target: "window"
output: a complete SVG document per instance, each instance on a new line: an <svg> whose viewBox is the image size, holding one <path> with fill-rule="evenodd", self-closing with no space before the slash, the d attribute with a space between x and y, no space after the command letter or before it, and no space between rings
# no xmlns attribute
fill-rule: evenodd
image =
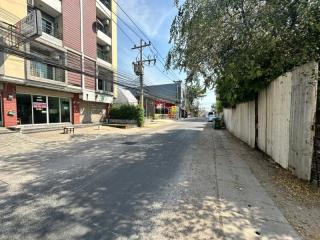
<svg viewBox="0 0 320 240"><path fill-rule="evenodd" d="M103 91L104 91L104 81L102 79L98 79L98 90Z"/></svg>
<svg viewBox="0 0 320 240"><path fill-rule="evenodd" d="M43 32L53 36L55 35L54 30L54 25L53 21L43 17L42 20L42 30Z"/></svg>
<svg viewBox="0 0 320 240"><path fill-rule="evenodd" d="M22 94L18 94L16 95L17 107L17 117L20 124L32 124L32 110L31 97L30 95Z"/></svg>
<svg viewBox="0 0 320 240"><path fill-rule="evenodd" d="M59 98L54 97L50 97L48 98L49 116L49 123L59 123L60 121L60 107Z"/></svg>
<svg viewBox="0 0 320 240"><path fill-rule="evenodd" d="M98 79L98 90L106 92L113 92L113 84L112 80L108 80Z"/></svg>
<svg viewBox="0 0 320 240"><path fill-rule="evenodd" d="M51 65L39 62L33 61L31 59L30 64L30 75L35 77L53 80L55 81L64 82L65 80L65 72L63 69L57 68ZM30 52L33 53L37 54L37 55L45 58L52 55L50 54L53 54L48 51L32 46L30 48ZM62 58L62 54L60 54L56 56L58 56Z"/></svg>

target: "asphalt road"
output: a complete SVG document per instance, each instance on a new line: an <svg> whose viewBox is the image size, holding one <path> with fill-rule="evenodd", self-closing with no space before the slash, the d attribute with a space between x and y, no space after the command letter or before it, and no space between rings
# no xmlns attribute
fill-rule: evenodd
<svg viewBox="0 0 320 240"><path fill-rule="evenodd" d="M133 135L108 135L61 145L48 150L45 146L26 154L17 154L1 159L1 172L10 173L24 179L19 187L10 188L10 183L0 183L0 239L157 239L277 239L286 240L299 238L261 186L248 167L241 159L245 157L251 157L249 148L232 137L225 131L214 131L206 122L193 120L178 122L151 133L144 133Z"/></svg>

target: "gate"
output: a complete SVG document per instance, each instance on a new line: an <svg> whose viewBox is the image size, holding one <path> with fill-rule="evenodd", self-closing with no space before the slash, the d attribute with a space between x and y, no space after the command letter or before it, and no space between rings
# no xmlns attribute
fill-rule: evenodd
<svg viewBox="0 0 320 240"><path fill-rule="evenodd" d="M317 97L317 103L315 121L315 128L314 147L313 160L312 164L311 175L311 181L314 182L314 180L317 184L319 188L320 186L320 95L320 90L318 86Z"/></svg>
<svg viewBox="0 0 320 240"><path fill-rule="evenodd" d="M320 186L320 137L315 137L314 144L314 154L312 166L311 181L316 181L319 188Z"/></svg>

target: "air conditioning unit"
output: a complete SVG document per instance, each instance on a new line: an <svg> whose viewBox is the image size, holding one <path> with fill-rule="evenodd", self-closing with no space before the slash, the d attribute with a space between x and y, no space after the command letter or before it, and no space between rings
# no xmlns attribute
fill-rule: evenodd
<svg viewBox="0 0 320 240"><path fill-rule="evenodd" d="M27 0L27 5L33 7L34 5L34 0Z"/></svg>

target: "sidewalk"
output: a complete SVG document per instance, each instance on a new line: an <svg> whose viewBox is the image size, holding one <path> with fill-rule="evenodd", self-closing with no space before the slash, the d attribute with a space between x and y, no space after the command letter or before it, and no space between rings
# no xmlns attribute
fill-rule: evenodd
<svg viewBox="0 0 320 240"><path fill-rule="evenodd" d="M251 152L254 151L245 145L240 143L226 131L213 130L214 157L216 164L217 184L219 191L221 218L221 222L226 239L261 239L296 240L301 239L292 227L254 175L246 162L246 158L252 158Z"/></svg>
<svg viewBox="0 0 320 240"><path fill-rule="evenodd" d="M0 155L4 156L8 156L12 154L22 153L26 153L44 147L50 149L56 148L63 144L75 142L83 142L89 140L93 140L98 138L101 136L110 134L130 135L148 132L157 130L175 123L175 121L171 120L158 120L151 122L147 122L143 128L138 128L124 129L116 128L105 126L91 126L79 128L76 128L74 134L63 134L62 127L61 130L49 131L25 134L17 133L4 134L0 134Z"/></svg>
<svg viewBox="0 0 320 240"><path fill-rule="evenodd" d="M229 174L235 175L233 181L239 184L234 186L238 191L233 197L237 199L245 205L247 203L252 206L247 209L255 215L260 214L260 217L268 219L279 228L283 228L283 216L286 218L285 222L289 222L293 228L297 231L304 240L320 240L320 232L319 228L320 216L320 190L305 181L300 180L290 174L290 172L282 168L271 159L260 152L249 147L226 131L214 131L214 137L216 138L215 147L217 153L216 157L218 162L223 158L228 162ZM278 218L271 210L275 208L280 210L282 217ZM229 180L231 176L223 175L222 179ZM254 195L248 192L250 188L254 189ZM268 201L263 200L267 194ZM260 185L258 188L251 184ZM273 207L270 209L270 200ZM227 196L232 194L227 191Z"/></svg>

